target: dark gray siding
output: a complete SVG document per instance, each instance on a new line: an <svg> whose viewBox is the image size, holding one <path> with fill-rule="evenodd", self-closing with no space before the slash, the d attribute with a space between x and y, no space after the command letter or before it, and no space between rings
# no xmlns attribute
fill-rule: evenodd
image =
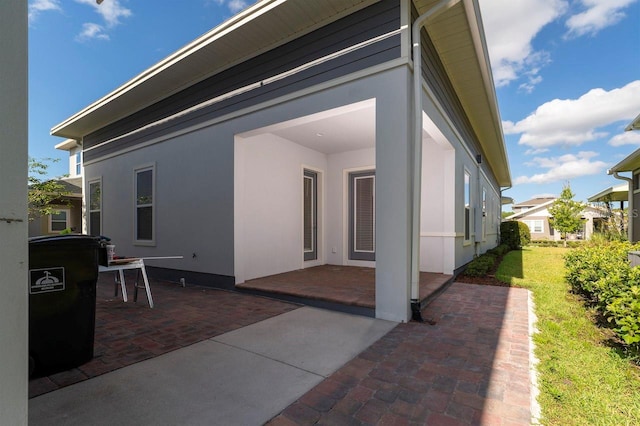
<svg viewBox="0 0 640 426"><path fill-rule="evenodd" d="M398 0L384 0L299 38L202 81L149 107L86 136L83 142L86 149L149 124L207 100L253 83L258 82L369 39L400 28L400 5ZM266 101L400 57L400 35L392 37L323 63L278 81L206 107L189 114L132 134L86 152L84 159L88 161L144 142L160 135L186 128L240 109Z"/></svg>
<svg viewBox="0 0 640 426"><path fill-rule="evenodd" d="M478 153L484 154L480 146L479 142L457 95L441 61L436 49L424 27L421 32L422 62L422 74L424 79L432 90L448 116L452 121L470 148ZM412 23L418 18L418 11L413 6L412 11Z"/></svg>

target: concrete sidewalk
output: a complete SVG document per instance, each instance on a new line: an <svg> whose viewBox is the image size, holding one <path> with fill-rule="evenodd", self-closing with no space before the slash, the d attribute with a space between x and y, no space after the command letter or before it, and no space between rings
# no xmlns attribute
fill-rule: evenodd
<svg viewBox="0 0 640 426"><path fill-rule="evenodd" d="M395 327L395 323L304 307L136 364L31 399L29 406L29 425L178 425L259 425L268 421Z"/></svg>

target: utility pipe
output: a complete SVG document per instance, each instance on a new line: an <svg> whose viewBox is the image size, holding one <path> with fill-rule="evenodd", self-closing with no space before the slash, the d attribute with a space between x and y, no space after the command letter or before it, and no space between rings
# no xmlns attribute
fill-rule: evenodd
<svg viewBox="0 0 640 426"><path fill-rule="evenodd" d="M412 218L411 276L411 299L412 319L423 322L420 310L419 289L420 261L420 232L422 160L422 131L423 127L422 118L422 58L420 33L422 28L430 18L458 3L461 0L442 0L418 17L412 25L413 76L413 97L414 105L413 134L414 140L413 153L414 157L413 168L413 181L412 189L413 193Z"/></svg>
<svg viewBox="0 0 640 426"><path fill-rule="evenodd" d="M633 233L634 225L633 227L634 209L634 194L633 179L624 176L620 176L617 171L608 170L606 174L613 175L617 179L627 181L628 183L628 195L629 193L628 202L628 219L627 217L628 225L627 230L629 243L633 241Z"/></svg>

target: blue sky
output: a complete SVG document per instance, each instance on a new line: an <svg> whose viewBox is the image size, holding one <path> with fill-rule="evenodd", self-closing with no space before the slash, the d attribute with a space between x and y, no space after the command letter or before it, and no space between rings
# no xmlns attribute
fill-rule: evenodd
<svg viewBox="0 0 640 426"><path fill-rule="evenodd" d="M504 193L521 202L537 196L558 195L566 182L570 182L577 199L583 200L605 188L623 183L605 174L606 170L640 147L640 132L624 132L624 127L640 113L640 0L479 0L481 7L514 187ZM67 173L66 153L52 148L63 139L48 135L51 128L252 3L241 0L160 0L139 2L131 0L105 0L99 7L94 0L29 0L29 153L34 158L52 157L64 159L51 167L51 176Z"/></svg>

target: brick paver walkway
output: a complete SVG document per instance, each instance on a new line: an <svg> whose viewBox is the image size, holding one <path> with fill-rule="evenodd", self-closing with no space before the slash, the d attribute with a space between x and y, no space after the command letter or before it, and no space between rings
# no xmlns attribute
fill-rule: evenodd
<svg viewBox="0 0 640 426"><path fill-rule="evenodd" d="M415 323L401 324L372 346L291 405L270 422L270 426L321 424L359 425L364 424L394 425L423 424L440 426L457 425L526 425L531 423L531 392L529 368L528 290L454 283L450 288L423 311L424 317L435 321L435 325Z"/></svg>
<svg viewBox="0 0 640 426"><path fill-rule="evenodd" d="M423 311L423 316L435 324L412 322L400 325L292 404L270 422L271 426L318 424L363 425L367 424L387 425L423 424L441 426L456 425L525 425L531 422L531 391L529 371L529 347L528 290L455 283ZM294 304L237 293L152 281L152 289L157 308L149 309L143 291L137 304L114 298L112 276L103 273L98 288L95 359L75 369L30 381L31 397L135 363L297 308Z"/></svg>
<svg viewBox="0 0 640 426"><path fill-rule="evenodd" d="M297 308L294 304L220 290L188 286L184 288L177 284L152 280L151 287L155 308L149 309L143 288L138 293L138 303L133 303L133 283L135 275L128 274L127 279L129 302L124 303L120 295L114 299L113 273L102 273L99 278L97 290L94 357L90 362L73 369L29 381L29 398L33 397L189 345L245 326Z"/></svg>

